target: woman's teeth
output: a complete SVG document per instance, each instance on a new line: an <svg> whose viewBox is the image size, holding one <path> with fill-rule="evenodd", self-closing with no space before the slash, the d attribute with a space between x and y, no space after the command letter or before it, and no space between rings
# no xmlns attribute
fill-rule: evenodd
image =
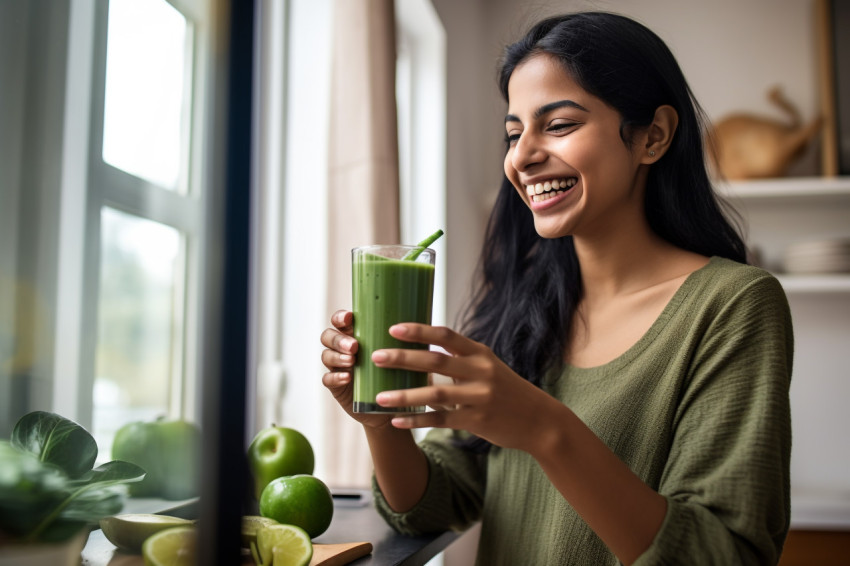
<svg viewBox="0 0 850 566"><path fill-rule="evenodd" d="M533 202L542 202L556 196L564 193L568 189L573 187L577 183L577 178L562 178L526 186L526 193Z"/></svg>

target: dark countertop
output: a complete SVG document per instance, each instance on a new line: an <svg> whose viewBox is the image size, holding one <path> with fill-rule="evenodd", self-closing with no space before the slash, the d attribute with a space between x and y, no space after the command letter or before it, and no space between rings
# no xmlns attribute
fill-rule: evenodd
<svg viewBox="0 0 850 566"><path fill-rule="evenodd" d="M411 537L398 534L387 525L374 508L371 493L367 491L335 492L335 507L334 518L328 531L314 540L319 543L330 543L367 541L373 543L373 555L352 562L353 565L388 566L417 566L426 564L429 560L441 552L461 535L451 531L427 536Z"/></svg>
<svg viewBox="0 0 850 566"><path fill-rule="evenodd" d="M372 554L349 563L356 566L422 566L450 545L461 534L450 531L428 536L410 537L398 534L387 525L374 508L369 490L334 490L335 506L334 517L328 530L313 541L327 544L357 542L370 542L373 546ZM133 566L143 564L141 556L120 552L106 539L98 528L92 532L82 554L82 566ZM167 514L191 518L198 506L193 503L188 503L180 508L171 510ZM151 512L146 509L126 509L125 512ZM254 564L248 555L242 564Z"/></svg>

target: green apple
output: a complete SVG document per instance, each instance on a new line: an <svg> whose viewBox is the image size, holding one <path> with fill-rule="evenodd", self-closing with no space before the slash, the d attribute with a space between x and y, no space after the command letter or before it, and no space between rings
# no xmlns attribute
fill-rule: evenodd
<svg viewBox="0 0 850 566"><path fill-rule="evenodd" d="M187 421L160 419L154 422L134 422L126 424L118 430L115 436L112 449L112 459L128 461L145 469L147 475L143 481L127 485L131 497L159 497L170 500L187 499L198 495L200 483L200 467L201 433L196 425Z"/></svg>
<svg viewBox="0 0 850 566"><path fill-rule="evenodd" d="M278 478L269 483L262 492L259 503L260 515L274 520L279 523L297 526L306 531L311 539L317 537L326 531L331 523L334 511L332 494L324 482L312 475L293 475Z"/></svg>
<svg viewBox="0 0 850 566"><path fill-rule="evenodd" d="M301 474L312 474L314 469L314 452L307 438L297 430L273 425L260 431L254 438L248 449L247 457L254 483L254 494L258 502L265 487L273 480L280 477Z"/></svg>

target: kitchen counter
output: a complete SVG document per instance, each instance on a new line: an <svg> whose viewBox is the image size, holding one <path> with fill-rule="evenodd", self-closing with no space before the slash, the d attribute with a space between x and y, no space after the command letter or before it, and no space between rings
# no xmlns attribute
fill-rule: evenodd
<svg viewBox="0 0 850 566"><path fill-rule="evenodd" d="M377 513L372 504L371 493L366 490L353 490L334 493L335 508L332 522L328 530L313 542L327 544L357 542L370 542L373 546L372 554L349 563L356 566L422 566L448 546L461 534L449 531L434 535L414 537L403 536L392 530ZM141 556L122 552L109 543L99 529L92 532L82 554L82 566L135 566L144 564ZM246 555L241 564L254 564L250 555ZM186 516L185 513L170 513Z"/></svg>
<svg viewBox="0 0 850 566"><path fill-rule="evenodd" d="M335 514L330 527L327 532L314 540L319 543L331 543L367 541L373 543L373 554L351 563L359 566L363 565L378 566L413 566L422 565L441 552L460 536L460 533L449 531L434 535L414 537L401 535L392 530L377 513L372 504L371 492L358 490L335 494Z"/></svg>

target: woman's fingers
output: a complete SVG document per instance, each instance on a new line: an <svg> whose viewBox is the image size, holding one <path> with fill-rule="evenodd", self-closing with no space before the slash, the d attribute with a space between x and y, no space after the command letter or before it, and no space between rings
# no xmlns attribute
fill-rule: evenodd
<svg viewBox="0 0 850 566"><path fill-rule="evenodd" d="M355 360L355 355L358 349L358 342L351 336L338 329L328 328L321 333L320 341L327 349L323 350L321 356L322 363L332 372L353 367ZM338 324L350 323L352 316L350 312L344 311L337 311L332 317L332 324Z"/></svg>
<svg viewBox="0 0 850 566"><path fill-rule="evenodd" d="M328 348L342 353L355 354L358 348L358 343L353 337L331 328L323 330L320 339L322 344Z"/></svg>
<svg viewBox="0 0 850 566"><path fill-rule="evenodd" d="M332 390L344 387L351 383L351 374L347 372L328 372L323 375L322 382L325 387Z"/></svg>
<svg viewBox="0 0 850 566"><path fill-rule="evenodd" d="M443 385L381 392L376 397L376 401L379 405L388 407L428 406L459 407L480 404L487 394L486 388L476 383L461 385Z"/></svg>
<svg viewBox="0 0 850 566"><path fill-rule="evenodd" d="M334 350L326 349L322 351L321 358L323 365L332 371L338 370L342 370L353 367L356 358L350 354L344 354Z"/></svg>
<svg viewBox="0 0 850 566"><path fill-rule="evenodd" d="M400 323L390 327L389 332L392 336L404 341L436 345L442 347L453 355L457 356L470 355L480 351L484 346L444 326L433 326L416 323Z"/></svg>
<svg viewBox="0 0 850 566"><path fill-rule="evenodd" d="M350 311L342 310L338 310L331 315L331 321L334 326L341 331L350 334L353 328L353 313Z"/></svg>
<svg viewBox="0 0 850 566"><path fill-rule="evenodd" d="M384 349L373 352L371 359L376 366L439 374L453 378L458 381L463 381L471 379L483 379L492 373L488 358L481 356L469 356L451 355L436 351L426 350L398 349Z"/></svg>
<svg viewBox="0 0 850 566"><path fill-rule="evenodd" d="M423 413L399 415L393 417L391 423L393 427L401 429L428 428L461 428L456 422L459 411L447 410L438 410Z"/></svg>

